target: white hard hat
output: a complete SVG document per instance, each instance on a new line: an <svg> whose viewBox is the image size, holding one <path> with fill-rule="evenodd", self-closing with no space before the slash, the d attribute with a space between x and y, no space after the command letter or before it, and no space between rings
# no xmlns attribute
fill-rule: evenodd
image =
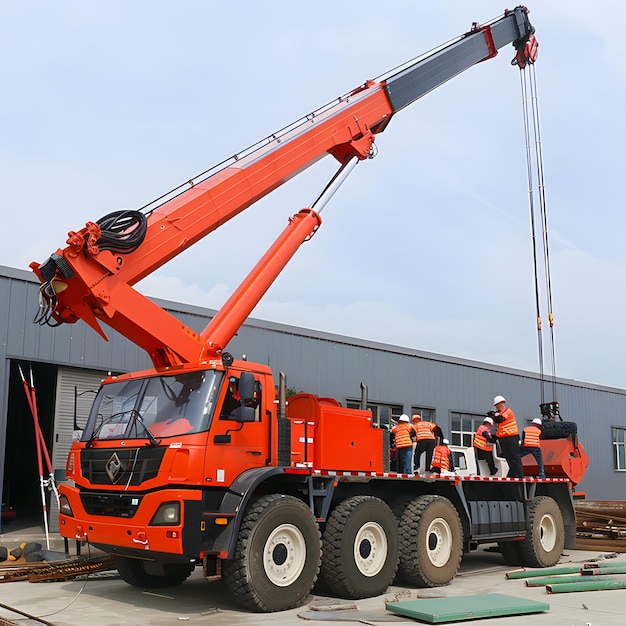
<svg viewBox="0 0 626 626"><path fill-rule="evenodd" d="M443 444L445 445L449 445L449 440L447 439L443 439Z"/></svg>
<svg viewBox="0 0 626 626"><path fill-rule="evenodd" d="M542 424L542 419L540 418L534 418L532 421L533 424L540 425Z"/></svg>
<svg viewBox="0 0 626 626"><path fill-rule="evenodd" d="M410 422L408 415L404 414L402 414L399 419L398 421L401 422Z"/></svg>
<svg viewBox="0 0 626 626"><path fill-rule="evenodd" d="M494 423L492 418L490 417L485 417L485 419L483 421L491 425Z"/></svg>
<svg viewBox="0 0 626 626"><path fill-rule="evenodd" d="M502 402L506 402L506 400L503 396L499 395L495 396L495 397L493 402L494 406Z"/></svg>

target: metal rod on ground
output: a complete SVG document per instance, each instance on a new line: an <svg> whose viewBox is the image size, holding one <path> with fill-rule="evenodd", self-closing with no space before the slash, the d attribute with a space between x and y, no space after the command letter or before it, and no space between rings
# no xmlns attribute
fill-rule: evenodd
<svg viewBox="0 0 626 626"><path fill-rule="evenodd" d="M595 579L586 581L571 583L555 584L546 586L546 591L549 593L566 593L582 591L609 590L612 589L626 589L626 580L606 579L599 580Z"/></svg>
<svg viewBox="0 0 626 626"><path fill-rule="evenodd" d="M558 566L551 568L547 568L535 570L516 570L506 573L506 579L516 579L536 577L561 574L570 574L579 573L581 568L580 566Z"/></svg>
<svg viewBox="0 0 626 626"><path fill-rule="evenodd" d="M18 368L21 376L34 424L35 440L37 451L37 457L42 508L47 549L50 549L47 513L47 509L45 493L45 481L43 471L42 454L38 434L38 423L36 417L36 410L33 406L33 397L32 399L30 388L24 376L21 366L18 363Z"/></svg>
<svg viewBox="0 0 626 626"><path fill-rule="evenodd" d="M38 617L22 611L11 606L0 603L0 607L28 618L42 624L49 626L55 626L55 625Z"/></svg>
<svg viewBox="0 0 626 626"><path fill-rule="evenodd" d="M532 578L525 581L525 585L528 587L535 587L544 586L550 584L558 584L565 583L580 582L583 576L579 573L577 574L558 576L549 576Z"/></svg>
<svg viewBox="0 0 626 626"><path fill-rule="evenodd" d="M614 565L612 566L605 566L601 568L595 568L584 567L581 571L582 576L597 576L611 574L626 574L626 565Z"/></svg>

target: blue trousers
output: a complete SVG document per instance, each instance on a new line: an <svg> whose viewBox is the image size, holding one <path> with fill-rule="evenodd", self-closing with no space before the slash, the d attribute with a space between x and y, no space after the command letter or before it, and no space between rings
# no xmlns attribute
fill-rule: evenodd
<svg viewBox="0 0 626 626"><path fill-rule="evenodd" d="M528 454L532 454L536 461L539 469L538 478L545 478L545 473L543 460L541 448L537 447L530 447L520 446L520 459Z"/></svg>
<svg viewBox="0 0 626 626"><path fill-rule="evenodd" d="M413 447L411 446L401 448L397 448L396 453L396 469L397 473L404 474L412 474L413 470L412 467Z"/></svg>

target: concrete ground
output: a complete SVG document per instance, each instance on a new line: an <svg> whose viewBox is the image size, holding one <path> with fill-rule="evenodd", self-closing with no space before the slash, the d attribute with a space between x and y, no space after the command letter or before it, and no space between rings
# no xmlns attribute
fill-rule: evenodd
<svg viewBox="0 0 626 626"><path fill-rule="evenodd" d="M393 586L382 596L353 602L313 595L303 607L279 613L256 614L243 611L232 601L222 583L205 581L198 569L182 586L156 591L146 591L129 586L114 572L95 573L86 578L60 582L30 583L25 581L0 583L0 603L38 617L50 624L61 626L114 626L129 625L170 626L174 624L209 624L213 626L258 625L289 626L302 622L316 626L330 622L372 624L392 622L399 623L421 623L386 611L385 604L399 600L448 597L489 593L496 593L549 603L549 611L537 614L485 619L470 622L482 626L500 625L537 626L622 626L626 621L626 590L618 590L549 594L544 587L527 587L524 580L507 580L504 574L513 568L504 564L500 555L489 546L465 556L460 573L450 585L433 589L422 589ZM5 526L0 534L0 544L11 549L23 541L38 541L45 546L45 537L39 528L19 529ZM567 551L560 563L582 563L594 559L605 560L611 553L587 551ZM39 623L0 606L0 620L12 620L26 626ZM51 535L51 550L64 550L63 541L56 535ZM626 554L618 554L610 563L626 565Z"/></svg>

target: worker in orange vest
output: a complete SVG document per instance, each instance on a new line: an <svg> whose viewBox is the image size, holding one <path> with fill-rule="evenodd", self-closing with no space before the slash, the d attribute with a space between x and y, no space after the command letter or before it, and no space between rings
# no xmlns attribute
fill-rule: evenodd
<svg viewBox="0 0 626 626"><path fill-rule="evenodd" d="M431 472L442 474L445 472L454 472L454 466L451 451L449 447L449 442L447 439L443 439L441 444L435 447L432 461Z"/></svg>
<svg viewBox="0 0 626 626"><path fill-rule="evenodd" d="M497 425L496 437L500 443L502 453L506 460L509 466L508 477L519 478L523 478L523 468L519 454L519 432L514 412L509 408L505 406L506 400L503 396L497 395L494 399L494 404L495 410L492 418Z"/></svg>
<svg viewBox="0 0 626 626"><path fill-rule="evenodd" d="M421 415L417 414L412 414L412 422L416 432L416 443L413 462L414 471L417 472L420 465L420 457L425 453L425 458L424 467L426 472L430 469L434 450L436 445L435 430L437 428L435 424L422 419Z"/></svg>
<svg viewBox="0 0 626 626"><path fill-rule="evenodd" d="M487 416L479 426L474 434L473 445L478 467L478 461L481 460L485 461L489 467L490 475L494 475L498 472L495 463L493 453L493 445L496 441L495 434L491 431L494 423L492 418Z"/></svg>
<svg viewBox="0 0 626 626"><path fill-rule="evenodd" d="M536 461L539 469L538 478L545 478L545 473L543 459L540 444L540 438L543 432L542 421L540 418L535 418L528 427L523 430L519 455L520 459L528 454L532 454Z"/></svg>
<svg viewBox="0 0 626 626"><path fill-rule="evenodd" d="M415 431L414 427L410 422L408 415L402 414L398 420L398 422L391 430L395 438L396 458L396 472L402 474L412 474L412 463L413 441L412 435Z"/></svg>

